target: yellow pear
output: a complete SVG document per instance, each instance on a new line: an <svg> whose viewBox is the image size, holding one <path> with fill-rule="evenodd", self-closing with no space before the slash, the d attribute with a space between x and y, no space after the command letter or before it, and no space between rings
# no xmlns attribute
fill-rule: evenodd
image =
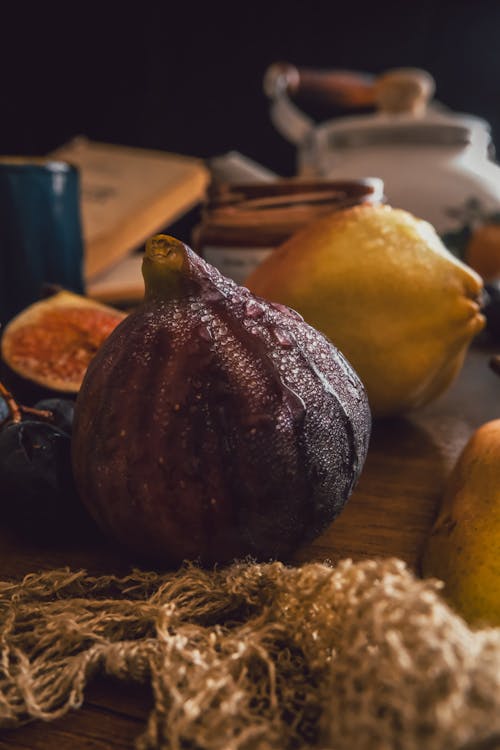
<svg viewBox="0 0 500 750"><path fill-rule="evenodd" d="M500 419L496 419L483 425L474 432L459 458L450 477L441 509L425 548L422 561L422 571L425 576L437 577L445 582L444 593L466 619L472 623L500 626Z"/></svg>
<svg viewBox="0 0 500 750"><path fill-rule="evenodd" d="M355 368L365 385L374 416L394 415L416 408L434 399L446 389L460 370L468 344L484 325L478 302L483 285L480 276L449 253L430 224L405 211L387 206L364 205L326 215L297 232L265 260L246 281L246 285L256 294L295 309L312 325L329 337Z"/></svg>

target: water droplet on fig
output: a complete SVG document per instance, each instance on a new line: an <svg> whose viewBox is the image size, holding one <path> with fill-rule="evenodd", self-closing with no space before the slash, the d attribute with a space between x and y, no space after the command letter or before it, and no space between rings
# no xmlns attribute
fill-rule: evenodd
<svg viewBox="0 0 500 750"><path fill-rule="evenodd" d="M213 303L219 302L225 299L227 295L219 288L215 286L206 284L208 285L204 285L202 293L203 300L206 302Z"/></svg>
<svg viewBox="0 0 500 750"><path fill-rule="evenodd" d="M200 323L194 330L195 335L205 341L209 342L213 340L213 337L211 332L208 328L204 323ZM206 317L210 319L208 316L203 316Z"/></svg>
<svg viewBox="0 0 500 750"><path fill-rule="evenodd" d="M274 302L269 302L270 306L274 309L297 320L304 321L303 317L296 311L283 304Z"/></svg>
<svg viewBox="0 0 500 750"><path fill-rule="evenodd" d="M264 308L258 301L254 299L250 299L245 303L244 313L247 318L253 319L257 319L265 313Z"/></svg>
<svg viewBox="0 0 500 750"><path fill-rule="evenodd" d="M282 347L286 348L290 348L294 345L294 341L291 335L284 329L280 327L274 326L269 326L270 329L276 340Z"/></svg>

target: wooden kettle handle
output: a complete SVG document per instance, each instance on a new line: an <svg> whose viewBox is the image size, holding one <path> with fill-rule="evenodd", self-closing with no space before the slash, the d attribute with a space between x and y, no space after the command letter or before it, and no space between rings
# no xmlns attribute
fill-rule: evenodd
<svg viewBox="0 0 500 750"><path fill-rule="evenodd" d="M416 114L424 110L434 91L435 86L432 76L424 70L413 68L402 68L387 71L378 76L349 70L322 70L298 67L285 62L270 65L264 76L264 91L272 99L286 92L292 97L305 94L328 106L344 108L356 108L375 107L381 111L394 113L409 112Z"/></svg>
<svg viewBox="0 0 500 750"><path fill-rule="evenodd" d="M264 90L269 98L274 98L281 93L288 93L292 98L304 94L327 106L346 108L360 108L374 106L375 102L374 91L374 75L347 70L322 70L304 67L296 67L291 64L283 62L271 65L266 72L264 79Z"/></svg>

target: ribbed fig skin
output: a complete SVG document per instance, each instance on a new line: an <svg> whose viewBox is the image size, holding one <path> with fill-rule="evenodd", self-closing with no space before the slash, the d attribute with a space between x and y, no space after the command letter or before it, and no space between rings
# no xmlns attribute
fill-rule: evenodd
<svg viewBox="0 0 500 750"><path fill-rule="evenodd" d="M129 316L111 334L90 365L77 400L73 437L73 469L82 500L103 530L139 556L170 567L190 558L209 565L249 555L257 559L288 559L297 546L319 534L339 514L359 476L367 453L371 418L364 388L354 371L334 346L291 309L264 301L229 280L187 248L188 290L176 299L147 301Z"/></svg>

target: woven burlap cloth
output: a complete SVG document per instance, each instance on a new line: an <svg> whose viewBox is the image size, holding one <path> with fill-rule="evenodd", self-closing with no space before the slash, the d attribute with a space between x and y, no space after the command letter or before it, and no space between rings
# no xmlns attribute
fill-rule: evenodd
<svg viewBox="0 0 500 750"><path fill-rule="evenodd" d="M347 559L334 567L322 563L291 567L276 563L259 565L248 562L209 572L190 565L174 573L160 574L135 571L126 577L91 577L84 571L60 570L28 576L21 583L0 582L1 673L0 686L0 726L11 728L31 720L53 720L82 705L87 684L96 673L152 686L153 708L137 744L138 748L273 750L284 748L435 750L484 750L500 747L500 629L471 630L442 600L437 581L420 581L397 559L353 563Z"/></svg>

